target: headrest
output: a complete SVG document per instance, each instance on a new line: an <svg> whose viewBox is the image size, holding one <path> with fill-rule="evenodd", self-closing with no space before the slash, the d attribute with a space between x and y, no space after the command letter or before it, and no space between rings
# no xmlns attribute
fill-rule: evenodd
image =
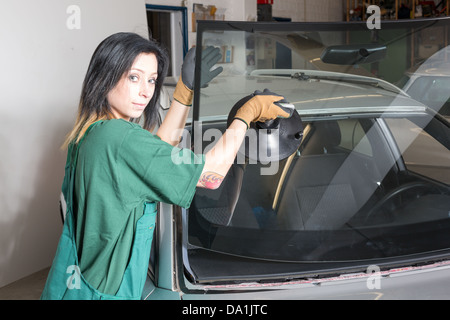
<svg viewBox="0 0 450 320"><path fill-rule="evenodd" d="M300 148L301 154L320 154L327 153L328 150L339 145L341 141L341 134L339 126L336 121L318 121L310 123L310 129L308 133L308 137L304 137L304 142Z"/></svg>

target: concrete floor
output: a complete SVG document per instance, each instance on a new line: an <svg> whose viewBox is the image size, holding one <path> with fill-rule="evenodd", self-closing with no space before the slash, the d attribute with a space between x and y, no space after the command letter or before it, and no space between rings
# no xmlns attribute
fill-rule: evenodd
<svg viewBox="0 0 450 320"><path fill-rule="evenodd" d="M39 300L40 296L45 284L49 270L49 268L46 268L22 279L16 281L10 284L0 288L0 300Z"/></svg>

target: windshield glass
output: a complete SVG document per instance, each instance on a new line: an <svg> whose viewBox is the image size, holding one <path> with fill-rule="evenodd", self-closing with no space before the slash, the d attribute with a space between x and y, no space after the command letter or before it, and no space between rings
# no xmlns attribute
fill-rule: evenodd
<svg viewBox="0 0 450 320"><path fill-rule="evenodd" d="M223 72L206 87L196 90L191 131L194 152L206 152L226 129L228 113L239 100L258 90L268 89L283 96L294 105L301 120L301 135L288 137L279 132L275 135L281 149L282 141L298 139L298 145L286 156L278 159L253 157L246 152L246 147L261 138L261 129L252 126L235 162L218 190L198 189L190 209L185 212L183 228L185 267L195 281L223 281L227 279L258 279L289 274L315 273L345 266L393 263L397 260L446 252L450 247L450 133L447 117L449 94L448 79L434 74L427 79L414 76L431 66L437 70L448 63L449 55L447 45L450 39L449 19L393 23L381 22L381 29L369 29L365 23L247 23L209 22L199 23L197 47L211 46L221 47ZM196 81L198 89L200 70L197 64ZM258 149L264 155L274 151Z"/></svg>
<svg viewBox="0 0 450 320"><path fill-rule="evenodd" d="M198 115L194 115L194 120L204 119L208 116L227 115L232 106L240 99L256 90L261 90L268 86L273 91L283 95L301 111L306 106L298 103L308 98L294 93L300 74L307 72L302 79L309 76L308 70L332 72L327 77L338 77L355 75L379 79L378 85L388 88L390 83L401 85L400 89L407 89L415 83L411 79L406 87L402 81L406 76L426 74L429 78L440 74L443 86L450 78L450 71L448 62L450 33L449 28L450 23L448 18L427 20L383 22L380 29L368 29L366 23L267 23L212 22L203 21L199 25L197 46L213 46L221 48L222 58L218 65L224 68L222 74L206 87L201 89L194 102ZM450 90L434 95L432 106L434 110L449 109L445 105L450 95ZM430 98L418 94L417 86L409 90L416 99L422 102L421 96L429 102ZM331 92L324 92L324 98L334 94ZM322 77L324 73L312 73ZM436 84L436 90L442 88ZM358 78L361 83L364 78ZM281 81L280 77L287 78Z"/></svg>

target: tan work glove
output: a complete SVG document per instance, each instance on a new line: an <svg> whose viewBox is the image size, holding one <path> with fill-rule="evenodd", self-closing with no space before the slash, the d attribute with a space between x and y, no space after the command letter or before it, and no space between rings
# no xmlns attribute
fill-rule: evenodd
<svg viewBox="0 0 450 320"><path fill-rule="evenodd" d="M259 91L255 91L252 98L245 103L236 113L233 119L238 119L246 123L248 129L251 122L264 122L268 120L272 120L278 118L289 118L293 113L295 107L291 104L282 96L265 89L263 92Z"/></svg>

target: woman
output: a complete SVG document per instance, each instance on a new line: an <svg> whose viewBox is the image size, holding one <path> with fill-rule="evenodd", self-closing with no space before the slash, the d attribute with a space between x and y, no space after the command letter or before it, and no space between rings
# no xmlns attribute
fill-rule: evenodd
<svg viewBox="0 0 450 320"><path fill-rule="evenodd" d="M68 152L65 176L62 188L67 204L67 214L62 236L41 299L139 299L145 282L156 214L156 203L161 201L188 208L197 187L217 188L231 165L251 121L290 116L274 103L284 98L267 92L257 95L238 110L236 117L217 144L205 155L197 155L174 147L180 138L172 134L183 128L192 102L195 56L193 49L189 51L183 64L181 77L176 87L172 104L165 118L154 135L150 133L158 122L158 111L156 105L167 68L167 55L154 41L145 39L133 33L117 33L105 39L94 52L83 84L77 120L65 143L68 147ZM202 56L203 79L211 80L221 70L209 71L210 67L218 61L220 55L216 49L208 48ZM175 151L182 160L176 164L171 160Z"/></svg>

